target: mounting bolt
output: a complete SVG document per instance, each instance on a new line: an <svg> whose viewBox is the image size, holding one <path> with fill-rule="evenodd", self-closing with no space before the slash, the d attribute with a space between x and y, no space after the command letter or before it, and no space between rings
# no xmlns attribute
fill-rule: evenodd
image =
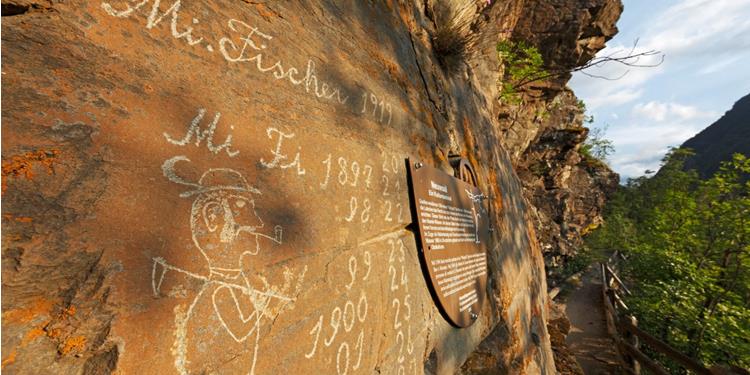
<svg viewBox="0 0 750 375"><path fill-rule="evenodd" d="M418 169L422 167L423 165L422 163L418 162L416 162L414 166L415 166L415 169Z"/></svg>
<svg viewBox="0 0 750 375"><path fill-rule="evenodd" d="M473 320L477 320L478 316L477 314L472 311L470 315L471 319Z"/></svg>

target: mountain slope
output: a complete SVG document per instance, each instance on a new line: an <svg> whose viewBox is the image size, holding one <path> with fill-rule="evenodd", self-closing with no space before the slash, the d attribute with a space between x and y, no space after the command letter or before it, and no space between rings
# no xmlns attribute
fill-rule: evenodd
<svg viewBox="0 0 750 375"><path fill-rule="evenodd" d="M709 178L719 167L721 162L730 160L733 153L741 153L750 156L750 93L736 102L731 110L727 112L717 121L684 143L682 147L694 149L695 155L686 161L685 167L689 169L696 169L702 178Z"/></svg>

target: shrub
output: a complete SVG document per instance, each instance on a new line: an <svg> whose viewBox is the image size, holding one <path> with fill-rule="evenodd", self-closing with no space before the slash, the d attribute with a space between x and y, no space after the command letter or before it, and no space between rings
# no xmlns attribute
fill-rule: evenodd
<svg viewBox="0 0 750 375"><path fill-rule="evenodd" d="M496 48L498 53L498 57L502 63L505 70L501 88L500 99L505 102L515 103L520 102L520 96L517 91L525 85L549 77L548 73L544 68L544 63L542 55L537 48L522 41L517 42L507 40L498 42Z"/></svg>
<svg viewBox="0 0 750 375"><path fill-rule="evenodd" d="M607 126L603 128L595 128L591 130L584 143L580 146L579 151L580 154L587 162L597 164L602 163L606 163L607 158L614 153L615 149L611 140L604 138Z"/></svg>

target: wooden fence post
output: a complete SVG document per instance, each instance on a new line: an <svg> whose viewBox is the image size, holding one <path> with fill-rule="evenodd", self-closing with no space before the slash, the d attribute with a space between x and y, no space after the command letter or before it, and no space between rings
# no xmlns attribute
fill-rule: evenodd
<svg viewBox="0 0 750 375"><path fill-rule="evenodd" d="M618 294L618 288L627 294L631 294L631 292L614 271L607 263L600 263L600 267L602 282L602 294L607 330L617 345L620 359L632 374L640 375L641 365L654 374L665 375L669 374L662 365L642 353L639 349L641 339L650 348L663 354L675 361L687 369L701 375L709 375L716 374L716 371L725 371L716 366L710 370L698 361L685 355L674 348L638 328L638 320L632 316L621 316L617 311L617 307L621 306L625 311L629 310Z"/></svg>
<svg viewBox="0 0 750 375"><path fill-rule="evenodd" d="M639 338L629 330L625 330L625 340L636 349L640 348ZM634 374L639 375L640 373L640 364L635 357L630 356L630 364ZM638 321L633 315L629 315L625 318L629 320L631 325L637 327Z"/></svg>

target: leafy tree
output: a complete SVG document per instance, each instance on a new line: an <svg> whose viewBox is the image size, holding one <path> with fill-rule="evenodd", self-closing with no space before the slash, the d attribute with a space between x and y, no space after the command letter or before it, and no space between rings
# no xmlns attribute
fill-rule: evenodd
<svg viewBox="0 0 750 375"><path fill-rule="evenodd" d="M584 63L573 68L551 64L546 66L542 55L538 49L524 41L500 41L496 47L499 58L506 69L505 74L501 87L500 99L505 102L516 103L520 102L519 89L531 83L568 76L572 73L577 72L593 78L598 78L608 80L618 80L624 77L630 72L629 68L651 68L659 66L664 62L664 54L656 50L647 50L638 52L638 39L636 39L630 49L619 50L609 54L595 57ZM617 64L627 68L622 74L616 77L610 77L593 74L588 71L593 68L600 68L611 63ZM455 42L449 38L441 38L446 40L443 44L452 50L463 44ZM436 43L437 52L441 51L440 43ZM471 26L468 23L464 30L470 30ZM471 45L476 45L476 38L474 38ZM458 35L458 33L451 32L447 35Z"/></svg>
<svg viewBox="0 0 750 375"><path fill-rule="evenodd" d="M604 225L587 239L587 246L600 249L619 249L629 256L622 273L633 284L635 293L626 300L641 327L684 353L709 365L714 363L750 367L750 180L750 159L738 153L709 180L700 181L696 172L683 170L684 160L691 152L675 148L667 155L659 172L654 177L641 177L630 181L607 206ZM674 373L685 373L679 366L653 352L649 356L660 360Z"/></svg>
<svg viewBox="0 0 750 375"><path fill-rule="evenodd" d="M611 140L605 138L607 127L602 128L595 128L591 129L585 141L581 146L579 150L580 154L590 161L605 162L609 156L613 154L615 150L613 143ZM593 123L593 118L590 119Z"/></svg>

